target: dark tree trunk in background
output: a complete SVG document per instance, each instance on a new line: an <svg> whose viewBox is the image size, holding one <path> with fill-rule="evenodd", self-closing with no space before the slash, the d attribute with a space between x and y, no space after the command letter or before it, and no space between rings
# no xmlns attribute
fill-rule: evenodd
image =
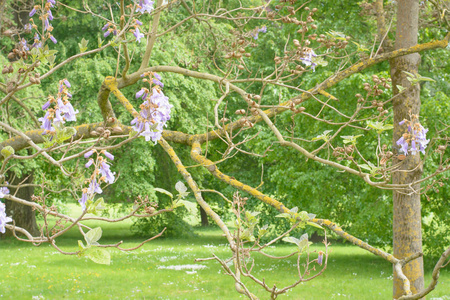
<svg viewBox="0 0 450 300"><path fill-rule="evenodd" d="M422 251L421 218L421 208L420 195L409 190L405 193L393 192L393 248L395 257L401 259ZM419 0L399 0L398 4L395 49L412 47L417 44L419 9ZM410 113L418 116L420 111L420 86L416 86L393 99L394 124L393 143L396 148L396 142L407 130L405 125L401 126L398 123L404 119L410 120ZM420 62L420 57L418 53L396 58L390 62L392 83L395 96L399 93L396 86L411 87L404 72L417 73ZM420 179L422 175L422 168L419 154L414 155L408 154L398 171L393 172L393 184L409 184ZM423 258L418 258L407 264L403 269L405 275L410 281L413 295L424 287ZM394 274L393 296L396 299L404 293L401 280ZM412 188L417 191L421 185L413 185ZM399 163L399 160L395 159L394 164Z"/></svg>
<svg viewBox="0 0 450 300"><path fill-rule="evenodd" d="M207 213L205 211L201 206L200 208L201 224L201 226L209 226L209 222Z"/></svg>
<svg viewBox="0 0 450 300"><path fill-rule="evenodd" d="M14 221L16 226L23 228L31 234L35 236L40 234L36 222L35 212L28 206L23 205L16 202L10 201L6 201L6 215L11 216ZM10 188L10 194L22 199L29 201L31 201L31 197L34 193L34 187L28 187L19 188L16 193L16 189ZM26 177L25 175L23 178L14 178L10 184L17 185L23 181ZM33 180L33 176L31 174L22 184L31 184ZM12 232L8 229L5 234L7 236L12 236ZM11 178L14 176L8 176Z"/></svg>

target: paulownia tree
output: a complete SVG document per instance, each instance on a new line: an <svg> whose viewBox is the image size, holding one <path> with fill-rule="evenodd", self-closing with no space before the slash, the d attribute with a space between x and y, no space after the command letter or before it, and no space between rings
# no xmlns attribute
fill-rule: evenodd
<svg viewBox="0 0 450 300"><path fill-rule="evenodd" d="M336 31L321 32L314 17L319 9L301 1L151 1L147 0L104 3L94 9L85 2L80 7L48 0L41 3L24 2L3 10L2 33L16 42L3 67L1 85L1 138L0 199L30 208L43 216L44 224L38 234L20 223L19 215L6 215L4 202L0 202L0 228L3 234L7 228L17 239L35 244L49 243L61 253L88 257L99 263L109 263L108 246L124 250L119 244L100 245L101 229L85 226L86 219L114 222L133 217L146 218L169 212L183 205L192 213L197 205L187 200L188 189L180 181L175 187L178 192L176 196L162 189L154 189L170 196L173 200L170 206L162 208L146 196L138 197L131 212L118 219L97 216L108 201L98 196L105 187L121 179L114 167L114 151L144 138L149 147L162 147L181 174L201 208L222 230L230 246L231 258L212 257L234 280L236 290L252 299L257 298L246 285L247 279L256 282L274 298L301 283L316 278L325 271L328 255L326 237L323 251L310 253L308 235L294 236L295 229L310 226L333 233L384 259L393 266L395 299L420 299L435 288L440 270L446 265L450 252L448 247L436 264L431 283L425 288L423 276L420 199L435 185L444 184L442 175L450 169L447 146L449 125L443 119L433 139L427 138L428 129L420 123L420 84L430 79L418 74L419 52L448 47L448 36L417 45L419 12L420 8L439 16L434 22L446 27L448 9L439 1L399 0L396 4L396 13L385 11L383 1L374 1L370 5L376 16L377 31L371 48L367 48L347 35ZM331 220L320 218L320 211L308 212L308 207L287 207L284 202L262 192L263 186L254 187L222 172L220 167L234 162L236 154L257 158L281 148L289 149L289 155L278 159L292 160L305 159L316 161L322 168L332 168L363 180L367 185L393 192L394 254L389 254L346 232ZM164 77L171 73L214 83L219 97L201 105L206 122L199 133L166 130L173 113L176 100L165 96ZM114 71L102 82L98 82L97 104L104 121L74 125L84 105L93 99L82 99L82 92L72 97L71 73L54 78L76 61L87 58L97 53L115 56ZM75 13L92 15L100 24L102 35L97 48L81 36L67 38L79 42L79 53L59 62L58 49L61 42L53 27L58 5ZM264 249L282 239L297 245L297 269L292 271L298 275L288 287L278 287L254 275L254 252L277 259L289 257L272 257ZM70 191L84 211L77 219L59 212L57 205L50 205L53 192L45 178L15 174L16 167L31 162L62 174L74 181ZM155 45L183 35L188 39L197 39L189 67L183 67L173 61L164 65L155 60ZM259 227L258 213L247 208L247 199L243 193L277 210L289 225L285 232L268 241L263 238L270 226ZM360 93L339 99L327 91L355 75L384 62L389 62L391 76L374 76L360 87ZM200 188L192 168L203 168L215 178L238 191L230 201L220 190ZM204 198L210 193L219 195L235 215L237 230L233 232ZM65 252L57 246L57 238L74 227L79 229L87 244L79 241L79 251ZM30 102L34 89L46 81L54 87L53 95ZM190 151L192 165L188 168L174 149L176 143ZM327 78L307 87L304 79L317 77L322 70L329 72ZM437 167L426 176L421 175L427 161L437 162ZM305 135L305 126L312 128L330 128L311 136ZM271 55L271 63L254 57L257 51ZM29 200L18 191L31 187L35 189ZM57 217L56 227L49 226L48 216ZM259 41L271 33L274 40ZM79 96L78 107L70 102ZM385 21L387 15L392 15L392 22ZM15 120L20 116L32 121ZM162 232L139 245L160 236Z"/></svg>

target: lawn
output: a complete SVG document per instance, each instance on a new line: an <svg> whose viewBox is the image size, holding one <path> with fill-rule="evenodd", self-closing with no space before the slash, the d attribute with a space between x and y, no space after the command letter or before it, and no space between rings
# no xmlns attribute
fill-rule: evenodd
<svg viewBox="0 0 450 300"><path fill-rule="evenodd" d="M226 242L219 229L214 228L200 229L196 230L198 238L157 239L132 252L121 252L115 249L111 250L112 262L110 266L96 264L84 258L62 255L48 245L37 247L10 239L0 241L1 260L0 265L0 298L11 299L245 299L234 291L234 285L231 278L223 274L216 262L210 261L195 263L193 259L210 257L212 252L223 258L229 257ZM322 276L312 281L301 284L279 299L391 299L392 280L391 267L387 262L354 246L337 244L332 246L327 269ZM272 261L264 257L259 257L257 261L258 274L272 284L285 285L293 281L295 276L295 258L282 261ZM129 231L130 223L101 224L105 232L99 243L113 243L123 239L126 248L139 244L142 240L135 237ZM428 299L450 299L450 272L443 269L439 285ZM66 251L75 251L80 234L73 230L58 242ZM295 249L289 245L280 245L270 249L270 253L284 255ZM262 299L268 299L267 295L254 285L248 285ZM427 270L426 284L428 284L431 270ZM188 267L178 271L179 266Z"/></svg>

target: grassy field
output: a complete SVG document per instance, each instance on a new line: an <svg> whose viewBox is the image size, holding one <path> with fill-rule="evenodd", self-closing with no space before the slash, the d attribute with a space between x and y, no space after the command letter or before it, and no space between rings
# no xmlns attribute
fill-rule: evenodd
<svg viewBox="0 0 450 300"><path fill-rule="evenodd" d="M212 252L223 258L228 257L228 250L219 230L212 228L197 230L198 238L180 239L158 239L133 252L123 252L111 250L112 264L108 266L96 264L86 259L62 255L48 245L36 247L9 239L0 241L0 298L7 299L245 299L234 291L234 285L231 278L223 274L216 262L212 261L194 263L194 259L210 257ZM391 299L392 280L390 264L352 245L332 245L327 269L322 276L312 281L301 284L279 299ZM281 286L293 282L295 275L295 257L279 263L263 257L257 260L258 274L265 278L267 282ZM106 244L123 240L126 247L138 245L142 240L130 235L129 222L120 224L102 224L105 233L99 243ZM440 284L428 299L450 299L450 271L442 270ZM80 234L73 230L60 240L59 244L64 250L75 251ZM295 249L288 245L281 245L270 249L270 253L282 255ZM248 285L262 299L269 299L267 295L254 285ZM431 270L427 270L427 282L428 284ZM177 271L177 266L188 267Z"/></svg>

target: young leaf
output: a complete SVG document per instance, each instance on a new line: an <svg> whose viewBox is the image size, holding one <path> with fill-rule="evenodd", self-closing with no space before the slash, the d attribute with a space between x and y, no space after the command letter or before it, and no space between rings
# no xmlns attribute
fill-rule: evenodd
<svg viewBox="0 0 450 300"><path fill-rule="evenodd" d="M154 188L155 191L168 195L169 197L173 199L173 194L164 189L160 188Z"/></svg>
<svg viewBox="0 0 450 300"><path fill-rule="evenodd" d="M9 157L9 156L14 154L15 152L14 148L11 147L11 146L8 146L4 147L1 151L1 153L5 159L6 158Z"/></svg>
<svg viewBox="0 0 450 300"><path fill-rule="evenodd" d="M178 181L175 186L175 189L181 194L185 193L187 191L187 187L185 186L183 182L179 181Z"/></svg>
<svg viewBox="0 0 450 300"><path fill-rule="evenodd" d="M328 142L330 137L329 134L334 130L327 130L322 133L324 134L318 135L319 136L313 138L312 141L323 140L326 142Z"/></svg>
<svg viewBox="0 0 450 300"><path fill-rule="evenodd" d="M190 214L195 215L196 215L198 211L197 207L197 203L191 202L192 201L183 200L179 200L177 201L184 205Z"/></svg>
<svg viewBox="0 0 450 300"><path fill-rule="evenodd" d="M101 238L102 234L102 230L100 227L96 227L98 228L95 228L86 233L85 238L86 241L88 245L93 245L97 244L98 245L97 241Z"/></svg>
<svg viewBox="0 0 450 300"><path fill-rule="evenodd" d="M85 250L85 251L84 255L90 259L94 262L99 264L103 264L110 265L110 263L111 259L109 251L105 249L97 247L92 247L90 248Z"/></svg>
<svg viewBox="0 0 450 300"><path fill-rule="evenodd" d="M323 230L323 227L313 222L305 222L310 226L312 226Z"/></svg>
<svg viewBox="0 0 450 300"><path fill-rule="evenodd" d="M300 242L300 240L294 237L288 236L290 237L285 237L282 239L283 241L295 244L298 246Z"/></svg>

